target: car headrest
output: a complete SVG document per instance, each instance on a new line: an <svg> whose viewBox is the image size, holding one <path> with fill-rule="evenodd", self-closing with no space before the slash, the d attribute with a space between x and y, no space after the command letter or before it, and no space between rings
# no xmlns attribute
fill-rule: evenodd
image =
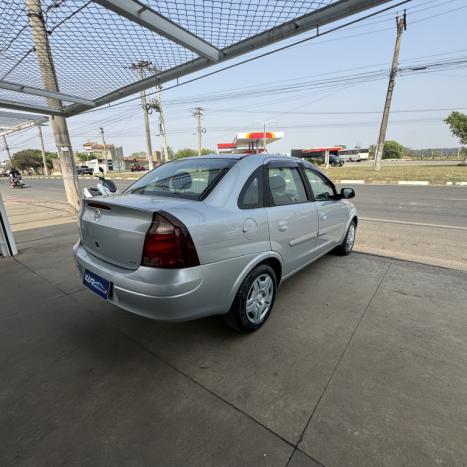
<svg viewBox="0 0 467 467"><path fill-rule="evenodd" d="M286 183L284 178L279 175L275 175L269 178L269 183L271 191L278 192L280 192L285 191L286 187Z"/></svg>
<svg viewBox="0 0 467 467"><path fill-rule="evenodd" d="M171 188L177 190L189 189L192 185L192 179L191 174L185 171L180 171L173 176L170 181Z"/></svg>

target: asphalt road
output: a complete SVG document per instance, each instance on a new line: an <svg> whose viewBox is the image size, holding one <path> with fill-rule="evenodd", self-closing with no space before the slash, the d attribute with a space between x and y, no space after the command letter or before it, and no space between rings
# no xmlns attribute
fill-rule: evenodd
<svg viewBox="0 0 467 467"><path fill-rule="evenodd" d="M410 186L384 185L354 185L357 195L353 200L359 211L361 217L376 220L386 220L414 224L418 223L443 226L467 228L467 187ZM0 192L3 196L12 195L25 199L33 199L65 201L65 194L62 179L29 179L25 181L29 187L22 190L12 190L6 179L0 179ZM122 190L134 181L114 180L119 190ZM95 180L91 179L80 180L81 188L95 186Z"/></svg>
<svg viewBox="0 0 467 467"><path fill-rule="evenodd" d="M358 196L353 200L359 211L360 221L355 249L361 252L413 261L451 268L467 270L467 187L409 186L387 185L356 185L355 189ZM0 192L4 196L12 195L16 198L20 198L25 202L24 213L25 217L29 216L28 211L35 201L66 202L62 179L31 179L26 181L30 187L22 190L11 190L7 180L0 180ZM117 180L117 186L121 191L133 181ZM80 180L82 186L95 186L95 179ZM16 208L15 216L21 216L21 208Z"/></svg>
<svg viewBox="0 0 467 467"><path fill-rule="evenodd" d="M65 192L62 179L23 179L23 181L26 185L26 188L22 189L11 189L7 178L0 178L0 192L2 196L9 195L25 199L34 199L49 200L66 201ZM81 189L85 187L95 187L97 179L89 177L90 178L80 179ZM135 181L132 180L114 180L119 190L122 190Z"/></svg>
<svg viewBox="0 0 467 467"><path fill-rule="evenodd" d="M459 160L385 160L384 165L396 166L400 165L407 166L405 165L428 166L436 166L440 165L444 166L449 165L455 165L459 164ZM345 164L349 166L373 166L374 160L368 160L370 161L351 162L347 160Z"/></svg>
<svg viewBox="0 0 467 467"><path fill-rule="evenodd" d="M439 226L462 227L467 229L467 187L411 186L383 185L359 185L354 187L357 193L354 202L358 209L361 217L374 220L378 219L403 222L409 224L416 224L421 223Z"/></svg>

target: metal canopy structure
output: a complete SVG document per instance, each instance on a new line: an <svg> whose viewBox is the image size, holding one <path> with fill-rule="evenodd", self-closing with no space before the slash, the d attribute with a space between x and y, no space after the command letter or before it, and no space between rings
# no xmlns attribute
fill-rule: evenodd
<svg viewBox="0 0 467 467"><path fill-rule="evenodd" d="M36 125L41 125L48 122L48 117L41 115L28 114L12 112L0 111L0 137L5 136L16 133L23 130L30 128Z"/></svg>
<svg viewBox="0 0 467 467"><path fill-rule="evenodd" d="M25 0L0 2L0 107L50 115L72 116L95 107L107 104L158 84L170 81L307 31L323 26L384 3L391 0L223 0L148 0L144 2L137 0L42 0L42 17L47 29L48 39L57 77L58 89L48 89L40 66L41 58L35 48ZM136 73L132 65L142 61L152 64L142 75Z"/></svg>

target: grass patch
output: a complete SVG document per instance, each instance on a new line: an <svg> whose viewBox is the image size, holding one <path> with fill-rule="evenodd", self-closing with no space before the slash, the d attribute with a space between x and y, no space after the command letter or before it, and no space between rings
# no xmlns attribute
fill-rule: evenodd
<svg viewBox="0 0 467 467"><path fill-rule="evenodd" d="M427 181L431 184L435 184L444 185L448 182L467 182L467 166L454 166L450 165L442 166L433 166L401 165L399 166L383 166L379 172L374 171L372 167L331 167L324 171L329 177L336 181L343 180L364 180L367 182L379 182L386 183L402 181Z"/></svg>
<svg viewBox="0 0 467 467"><path fill-rule="evenodd" d="M111 171L113 172L108 172L105 176L106 178L113 179L119 178L124 179L131 179L136 178L134 179L140 178L144 175L148 173L148 171L130 172L125 172Z"/></svg>

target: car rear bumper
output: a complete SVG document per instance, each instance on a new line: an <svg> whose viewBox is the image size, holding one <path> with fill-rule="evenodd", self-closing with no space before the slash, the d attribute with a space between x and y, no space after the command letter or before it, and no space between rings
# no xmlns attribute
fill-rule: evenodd
<svg viewBox="0 0 467 467"><path fill-rule="evenodd" d="M168 269L150 268L141 266L135 270L124 269L101 260L88 252L78 240L73 248L76 264L82 276L87 269L112 283L108 301L127 311L161 321L183 321L216 314L224 314L229 310L237 288L239 278L252 260L250 255L191 268L179 269Z"/></svg>

